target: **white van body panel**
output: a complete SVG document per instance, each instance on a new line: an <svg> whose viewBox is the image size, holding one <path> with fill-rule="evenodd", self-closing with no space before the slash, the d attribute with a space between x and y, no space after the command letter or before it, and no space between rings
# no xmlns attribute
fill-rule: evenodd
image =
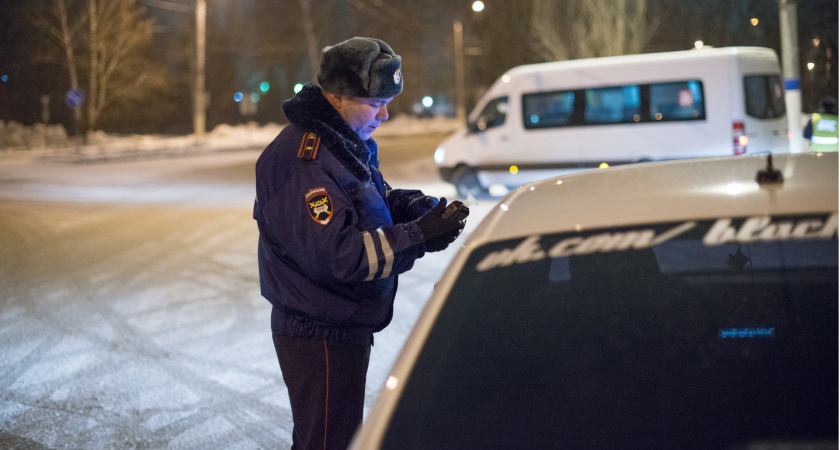
<svg viewBox="0 0 840 450"><path fill-rule="evenodd" d="M508 71L491 86L468 117L473 124L489 101L507 96L507 115L503 124L478 132L458 131L443 143L437 157L442 176L459 166L472 167L484 188L494 184L516 186L533 180L598 166L602 162L612 165L636 162L729 155L733 155L733 123L742 123L748 139L747 154L789 152L788 132L786 115L770 119L755 119L746 113L744 77L751 75L780 75L778 60L774 50L755 47L730 47L565 61L519 66ZM523 94L686 80L701 81L705 110L705 120L629 123L525 129L523 114ZM515 165L521 170L513 175L508 168Z"/></svg>

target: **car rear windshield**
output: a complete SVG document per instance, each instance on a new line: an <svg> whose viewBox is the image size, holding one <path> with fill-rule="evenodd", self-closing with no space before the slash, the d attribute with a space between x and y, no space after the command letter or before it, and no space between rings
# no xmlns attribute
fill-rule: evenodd
<svg viewBox="0 0 840 450"><path fill-rule="evenodd" d="M752 117L760 119L769 119L782 117L785 113L785 107L784 90L779 75L754 75L744 77L745 104L747 114Z"/></svg>
<svg viewBox="0 0 840 450"><path fill-rule="evenodd" d="M490 244L473 251L444 304L405 385L384 438L384 448L747 448L757 445L838 446L838 268L837 213L802 217L752 217L696 221L542 236Z"/></svg>

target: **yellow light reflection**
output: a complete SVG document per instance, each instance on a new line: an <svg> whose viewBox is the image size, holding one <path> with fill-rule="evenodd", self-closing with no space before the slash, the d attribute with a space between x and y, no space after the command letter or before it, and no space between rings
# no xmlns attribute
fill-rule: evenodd
<svg viewBox="0 0 840 450"><path fill-rule="evenodd" d="M599 165L599 169L609 168L609 164L605 162L604 162Z"/></svg>
<svg viewBox="0 0 840 450"><path fill-rule="evenodd" d="M396 388L398 384L398 380L397 378L393 376L389 376L387 380L385 385L386 387L387 388L392 390Z"/></svg>
<svg viewBox="0 0 840 450"><path fill-rule="evenodd" d="M518 173L519 170L517 166L516 165L512 165L511 167L510 165L509 171L511 174L515 174Z"/></svg>

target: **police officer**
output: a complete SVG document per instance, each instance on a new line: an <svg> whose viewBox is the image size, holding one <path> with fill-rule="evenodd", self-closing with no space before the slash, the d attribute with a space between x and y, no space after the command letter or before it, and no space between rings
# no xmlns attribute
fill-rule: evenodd
<svg viewBox="0 0 840 450"><path fill-rule="evenodd" d="M820 152L837 152L840 139L838 133L838 120L836 100L830 97L826 97L821 100L821 107L819 112L813 113L810 118L803 133L803 137L810 140L811 151Z"/></svg>
<svg viewBox="0 0 840 450"><path fill-rule="evenodd" d="M408 271L425 252L442 251L459 236L465 221L443 213L447 203L414 190L391 189L378 170L378 146L370 136L388 116L387 104L403 89L401 59L388 44L378 39L357 37L323 49L318 77L320 87L308 83L295 97L283 102L283 111L290 122L260 156L256 165L256 199L253 216L260 231L258 252L261 292L272 304L271 327L277 357L289 394L294 424L292 449L315 448L345 448L362 419L365 383L373 334L387 326L392 317L398 274ZM467 215L469 211L459 202L453 202Z"/></svg>

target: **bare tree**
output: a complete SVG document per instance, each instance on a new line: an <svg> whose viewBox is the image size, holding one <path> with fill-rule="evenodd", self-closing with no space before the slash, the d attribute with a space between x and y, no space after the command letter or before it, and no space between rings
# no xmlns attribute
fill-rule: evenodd
<svg viewBox="0 0 840 450"><path fill-rule="evenodd" d="M168 80L168 73L160 66L152 63L144 53L152 37L154 21L142 18L140 9L133 0L49 0L44 7L38 10L31 16L36 25L58 44L64 55L72 89L80 88L82 78L87 79L88 89L85 96L86 130L96 129L104 111L112 105L128 106L144 100L153 92L164 89ZM81 112L75 112L78 121Z"/></svg>
<svg viewBox="0 0 840 450"><path fill-rule="evenodd" d="M554 0L534 0L531 17L533 50L542 58L547 61L618 55L640 53L647 42L649 26L646 21L646 0L575 0L561 3Z"/></svg>
<svg viewBox="0 0 840 450"><path fill-rule="evenodd" d="M143 52L150 42L153 32L153 20L141 18L141 11L132 0L88 0L90 15L90 33L89 37L90 59L90 87L88 107L88 121L89 129L95 129L103 111L107 106L116 102L138 102L152 90L164 88L168 76L162 67L152 64Z"/></svg>
<svg viewBox="0 0 840 450"><path fill-rule="evenodd" d="M84 17L77 15L71 24L67 0L54 0L49 6L37 10L29 15L29 19L59 45L63 50L64 59L63 64L67 68L71 90L78 90L80 86L74 44L78 39L78 34L84 25ZM78 132L82 127L82 112L80 108L73 108L74 130Z"/></svg>
<svg viewBox="0 0 840 450"><path fill-rule="evenodd" d="M308 57L311 73L311 81L316 83L316 80L320 64L320 56L314 31L311 8L311 0L299 0L302 11L302 17L306 40Z"/></svg>

